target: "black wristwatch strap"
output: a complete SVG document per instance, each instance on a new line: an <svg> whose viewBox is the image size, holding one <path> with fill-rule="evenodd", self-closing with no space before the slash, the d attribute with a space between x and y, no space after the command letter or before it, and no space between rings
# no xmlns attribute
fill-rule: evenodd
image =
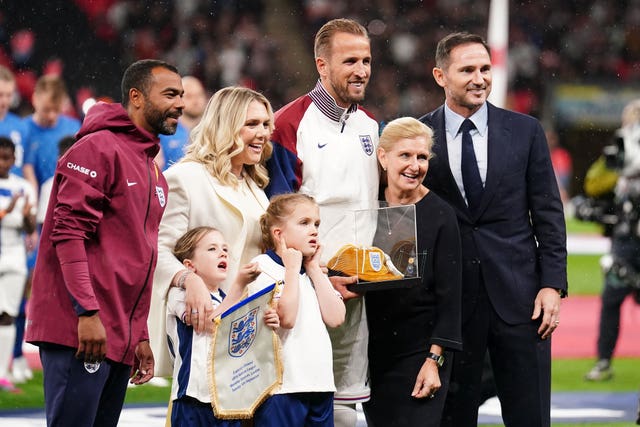
<svg viewBox="0 0 640 427"><path fill-rule="evenodd" d="M439 355L431 352L429 352L427 356L428 359L431 359L435 361L438 367L442 367L444 363L444 357L443 355Z"/></svg>

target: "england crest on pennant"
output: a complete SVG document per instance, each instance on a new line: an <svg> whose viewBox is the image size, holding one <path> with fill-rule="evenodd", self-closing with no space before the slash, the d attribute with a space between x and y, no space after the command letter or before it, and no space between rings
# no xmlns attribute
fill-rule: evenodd
<svg viewBox="0 0 640 427"><path fill-rule="evenodd" d="M374 148L372 140L370 136L371 135L361 135L359 136L360 142L365 153L369 156L373 155Z"/></svg>
<svg viewBox="0 0 640 427"><path fill-rule="evenodd" d="M252 344L255 338L257 330L257 314L260 307L256 307L240 318L233 321L231 327L229 334L229 355L233 357L242 357Z"/></svg>

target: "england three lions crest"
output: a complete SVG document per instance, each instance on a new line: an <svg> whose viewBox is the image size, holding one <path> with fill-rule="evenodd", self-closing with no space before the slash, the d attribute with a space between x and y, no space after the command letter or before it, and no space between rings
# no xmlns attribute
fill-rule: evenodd
<svg viewBox="0 0 640 427"><path fill-rule="evenodd" d="M360 142L365 153L369 156L373 155L374 150L374 146L371 138L370 135L360 135L359 138Z"/></svg>
<svg viewBox="0 0 640 427"><path fill-rule="evenodd" d="M156 195L158 199L159 203L161 207L165 207L166 201L166 199L163 188L160 186L156 186Z"/></svg>
<svg viewBox="0 0 640 427"><path fill-rule="evenodd" d="M242 357L250 347L256 337L257 327L257 317L260 307L256 307L241 317L233 321L229 333L229 355L233 357Z"/></svg>
<svg viewBox="0 0 640 427"><path fill-rule="evenodd" d="M373 270L375 271L379 271L382 267L382 261L380 253L371 251L373 252L369 252L369 258L370 264Z"/></svg>

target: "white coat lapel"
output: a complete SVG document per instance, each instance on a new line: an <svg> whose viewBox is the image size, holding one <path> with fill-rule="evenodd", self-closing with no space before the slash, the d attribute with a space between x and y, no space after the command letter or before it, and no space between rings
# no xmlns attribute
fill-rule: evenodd
<svg viewBox="0 0 640 427"><path fill-rule="evenodd" d="M234 213L238 215L242 223L241 236L245 236L247 233L247 218L243 210L243 206L246 206L246 203L242 204L240 200L243 196L240 189L235 189L229 185L224 185L210 174L207 173L208 180L213 189L220 199L231 207ZM263 209L264 211L268 206L269 202L263 190L259 188L253 180L247 177L246 179L249 187L254 196Z"/></svg>

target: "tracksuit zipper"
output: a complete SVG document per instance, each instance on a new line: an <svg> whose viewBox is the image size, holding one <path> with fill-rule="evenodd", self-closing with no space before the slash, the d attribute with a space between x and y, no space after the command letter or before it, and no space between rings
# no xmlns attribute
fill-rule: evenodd
<svg viewBox="0 0 640 427"><path fill-rule="evenodd" d="M144 235L151 248L151 258L149 262L147 273L146 273L144 285L137 297L129 318L128 326L129 330L128 337L128 342L122 357L121 362L123 362L131 346L132 334L132 323L133 317L136 313L136 309L143 294L147 286L155 257L155 248L149 240L147 232L147 223L150 210L150 206L153 192L158 190L152 184L152 174L151 170L153 166L157 176L157 167L153 159L147 159L148 183L149 192L148 193L148 199L144 222ZM152 166L148 165L151 160Z"/></svg>

